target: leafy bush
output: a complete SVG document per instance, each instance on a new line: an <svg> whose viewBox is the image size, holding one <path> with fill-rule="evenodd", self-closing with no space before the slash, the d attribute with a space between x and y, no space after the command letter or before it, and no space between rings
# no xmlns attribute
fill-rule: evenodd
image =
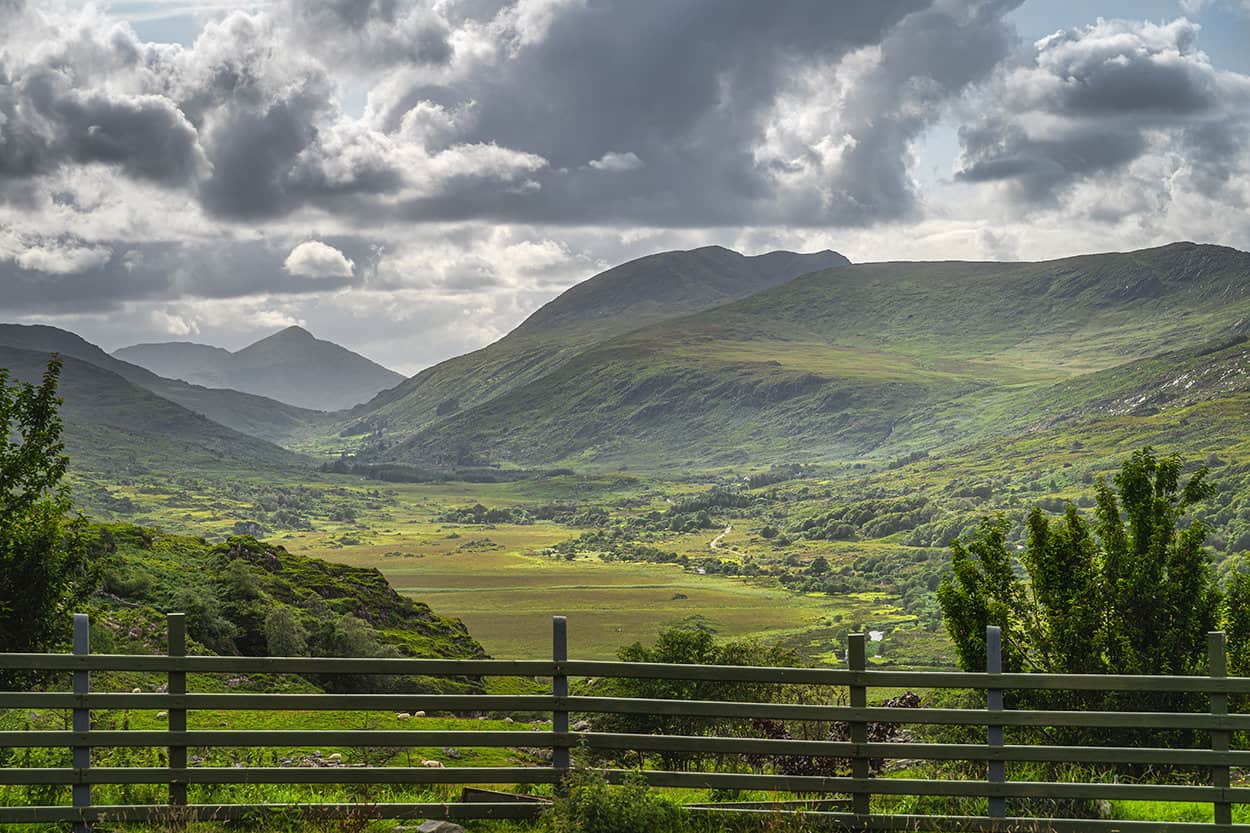
<svg viewBox="0 0 1250 833"><path fill-rule="evenodd" d="M558 798L544 814L545 827L553 833L682 833L686 832L685 815L681 808L649 787L641 775L633 772L621 787L611 787L602 772L587 768L579 768L572 771L567 782L569 789L567 797Z"/></svg>
<svg viewBox="0 0 1250 833"><path fill-rule="evenodd" d="M795 666L800 664L797 654L781 647L748 640L719 644L705 629L673 627L660 633L653 647L635 643L618 651L619 659L626 662L769 666ZM592 691L607 696L649 699L770 702L785 697L785 689L774 684L711 680L621 679L600 680ZM654 714L604 714L595 716L592 722L597 731L651 734L684 735L714 734L724 736L740 735L749 730L750 720ZM666 768L677 769L688 767L701 759L700 755L668 751L659 754Z"/></svg>

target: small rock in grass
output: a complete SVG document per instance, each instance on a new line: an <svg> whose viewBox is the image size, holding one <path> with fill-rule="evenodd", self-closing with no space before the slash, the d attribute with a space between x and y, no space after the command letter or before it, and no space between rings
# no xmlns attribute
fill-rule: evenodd
<svg viewBox="0 0 1250 833"><path fill-rule="evenodd" d="M432 820L424 823L416 829L418 833L465 833L465 828L460 825L451 822L440 820Z"/></svg>
<svg viewBox="0 0 1250 833"><path fill-rule="evenodd" d="M142 689L137 687L133 688L131 693L136 694L140 694L142 693Z"/></svg>
<svg viewBox="0 0 1250 833"><path fill-rule="evenodd" d="M457 760L462 758L462 754L456 747L444 747L442 751L446 756Z"/></svg>

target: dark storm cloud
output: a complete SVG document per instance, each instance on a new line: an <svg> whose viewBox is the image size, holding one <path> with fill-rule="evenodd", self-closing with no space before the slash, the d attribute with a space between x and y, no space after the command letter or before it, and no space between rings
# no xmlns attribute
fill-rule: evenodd
<svg viewBox="0 0 1250 833"><path fill-rule="evenodd" d="M398 64L443 65L450 61L454 51L450 41L451 31L446 20L421 4L396 0L293 0L288 8L298 34L329 53L334 59L362 66L385 66Z"/></svg>
<svg viewBox="0 0 1250 833"><path fill-rule="evenodd" d="M549 222L628 221L681 225L774 222L859 225L906 215L916 204L908 173L910 143L936 118L938 106L984 75L1005 55L1012 36L1002 17L1016 2L929 3L924 0L885 0L873 3L802 0L781 4L742 0L647 0L629 3L572 4L551 17L538 43L519 42L510 58L446 85L423 81L395 96L389 108L378 108L384 126L395 129L407 110L426 100L451 111L471 105L473 116L460 140L496 143L536 154L549 161L549 170L533 178L539 187L506 193L473 185L415 201L408 207L413 218L488 216ZM804 70L827 66L865 47L880 47L882 53L843 113L830 106L828 130L849 135L851 142L839 169L815 171L811 187L783 188L776 174L795 171L789 161L760 163L756 153L777 101ZM611 155L630 154L640 162L624 175L594 163ZM523 41L529 34L518 19L513 37Z"/></svg>
<svg viewBox="0 0 1250 833"><path fill-rule="evenodd" d="M1066 189L1082 181L1122 170L1164 141L1163 149L1181 153L1206 192L1221 189L1236 172L1250 111L1250 88L1245 77L1217 71L1197 47L1198 26L1183 19L1165 25L1102 20L1092 26L1059 32L1037 43L1032 62L1002 75L985 107L991 114L959 131L963 152L958 179L970 182L1009 182L1011 195L1024 205L1053 205Z"/></svg>
<svg viewBox="0 0 1250 833"><path fill-rule="evenodd" d="M150 243L104 247L90 245L69 236L33 243L16 260L0 261L0 287L3 291L0 306L6 314L47 313L96 313L116 308L121 302L192 298L221 299L260 294L291 296L337 289L356 284L360 279L336 276L308 279L282 269L291 248L262 242ZM328 237L324 240L359 265L358 272L367 271L376 257L370 243L357 238Z"/></svg>
<svg viewBox="0 0 1250 833"><path fill-rule="evenodd" d="M195 129L168 99L150 95L111 95L103 91L82 90L71 87L65 73L43 67L11 75L0 64L0 179L18 179L48 173L68 164L102 164L116 166L127 175L171 187L188 183L205 162Z"/></svg>
<svg viewBox="0 0 1250 833"><path fill-rule="evenodd" d="M208 25L191 48L143 44L129 29L96 21L75 33L27 7L11 13L61 39L7 69L0 99L0 180L30 179L74 164L103 163L132 178L186 189L214 217L242 222L281 217L304 207L317 207L355 223L400 216L416 220L487 218L556 223L604 222L683 226L777 223L863 225L910 215L918 203L909 174L911 145L938 117L943 104L986 75L1013 43L1004 15L1020 0L791 0L781 4L750 0L639 0L589 3L567 0L424 2L417 0L311 0L252 15L237 12ZM338 84L353 77L374 82L367 123L345 118L337 106ZM769 136L786 107L816 110L795 121L818 127L796 135Z"/></svg>

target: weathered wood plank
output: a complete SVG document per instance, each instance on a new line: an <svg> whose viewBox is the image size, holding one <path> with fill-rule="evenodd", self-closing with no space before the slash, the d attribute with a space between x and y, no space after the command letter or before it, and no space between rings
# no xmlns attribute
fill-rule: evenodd
<svg viewBox="0 0 1250 833"><path fill-rule="evenodd" d="M260 673L291 674L364 674L434 676L506 676L547 677L552 675L552 663L548 661L400 658L265 657L122 655L97 654L89 655L0 653L0 669L26 669L46 671L133 671L237 674Z"/></svg>
<svg viewBox="0 0 1250 833"><path fill-rule="evenodd" d="M194 730L180 732L157 730L118 731L92 731L88 738L95 747L158 747L173 743L183 747L353 747L380 746L423 747L453 746L474 747L550 747L557 739L553 732L509 731L377 730ZM0 731L0 747L24 748L41 747L62 747L85 742L89 735L65 731ZM576 743L576 736L562 739L567 743Z"/></svg>
<svg viewBox="0 0 1250 833"><path fill-rule="evenodd" d="M1149 729L1217 729L1240 730L1250 729L1250 714L1213 715L1209 714L1179 714L1164 712L1039 711L1007 711L990 716L986 710L929 708L909 709L791 704L747 703L730 701L691 701L635 698L569 697L570 711L592 713L629 713L794 720L851 722L861 720L902 724L938 724L984 726L991 722L1006 726L1123 727Z"/></svg>
<svg viewBox="0 0 1250 833"><path fill-rule="evenodd" d="M469 803L385 803L363 806L349 803L307 804L234 804L192 805L176 808L160 805L103 805L89 808L81 813L64 806L0 807L0 824L30 824L80 821L137 822L178 820L189 821L229 821L263 819L267 815L284 819L297 812L311 819L337 819L355 817L365 811L374 819L469 819L474 818L531 819L541 813L544 805L532 802L473 802Z"/></svg>
<svg viewBox="0 0 1250 833"><path fill-rule="evenodd" d="M567 665L568 675L580 677L618 677L664 679L710 680L837 686L864 685L871 688L955 689L1076 690L1124 690L1154 692L1178 692L1242 694L1250 692L1250 677L1231 677L1220 679L1201 676L1181 676L1009 673L996 674L969 672L870 670L860 672L843 669L758 667L752 666L724 666L572 660Z"/></svg>
<svg viewBox="0 0 1250 833"><path fill-rule="evenodd" d="M190 784L540 784L554 784L561 774L548 767L459 767L435 768L413 767L195 767L177 770L163 767L97 767L88 769L54 768L0 768L0 785L165 784L173 777Z"/></svg>
<svg viewBox="0 0 1250 833"><path fill-rule="evenodd" d="M264 710L411 711L415 710L463 712L492 711L551 711L556 701L549 695L471 695L389 694L246 694L98 693L81 695L65 692L0 692L0 708L90 709L161 709Z"/></svg>

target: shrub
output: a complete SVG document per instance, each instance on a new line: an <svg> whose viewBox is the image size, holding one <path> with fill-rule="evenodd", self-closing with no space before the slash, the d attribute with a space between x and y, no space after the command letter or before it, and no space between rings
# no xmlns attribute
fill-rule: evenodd
<svg viewBox="0 0 1250 833"><path fill-rule="evenodd" d="M553 833L683 833L685 829L685 814L681 808L648 786L641 774L631 773L621 787L610 787L602 771L579 767L571 772L567 784L569 789L567 797L558 798L544 814L545 827Z"/></svg>

